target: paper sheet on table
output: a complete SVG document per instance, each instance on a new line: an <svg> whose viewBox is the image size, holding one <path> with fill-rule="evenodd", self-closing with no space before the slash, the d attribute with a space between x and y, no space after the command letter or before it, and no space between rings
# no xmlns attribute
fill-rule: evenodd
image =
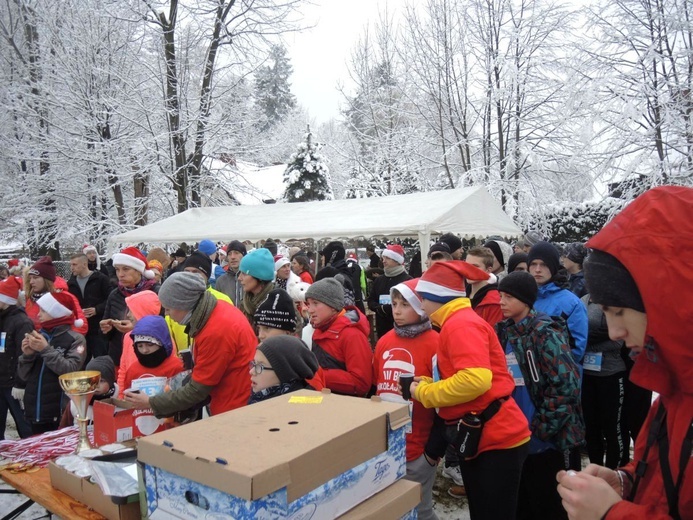
<svg viewBox="0 0 693 520"><path fill-rule="evenodd" d="M109 496L126 497L139 493L136 465L132 463L120 463L97 461L92 461L93 479L99 486L105 495Z"/></svg>

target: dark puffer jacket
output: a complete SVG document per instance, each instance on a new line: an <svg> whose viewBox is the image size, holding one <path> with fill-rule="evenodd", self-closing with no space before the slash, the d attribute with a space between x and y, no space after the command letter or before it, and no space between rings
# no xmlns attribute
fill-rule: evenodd
<svg viewBox="0 0 693 520"><path fill-rule="evenodd" d="M60 325L49 332L44 330L40 331L48 341L48 345L42 352L29 355L22 354L19 358L18 367L18 375L26 384L26 391L24 396L25 414L28 421L34 423L46 422L59 419L62 413L61 402L63 393L59 383L59 376L71 372L81 370L86 357L86 339L81 335L71 330L69 325Z"/></svg>
<svg viewBox="0 0 693 520"><path fill-rule="evenodd" d="M99 323L101 320L106 306L106 302L112 290L109 278L99 271L94 271L89 277L85 286L83 295L75 276L72 276L67 283L69 292L75 296L78 300L82 309L95 307L95 315L88 319L88 336L99 335Z"/></svg>
<svg viewBox="0 0 693 520"><path fill-rule="evenodd" d="M33 323L23 310L14 305L0 311L0 332L5 335L4 340L4 352L0 352L0 387L5 388L10 388L14 386L20 387L24 387L24 383L17 378L17 369L18 359L22 354L21 347L21 343L25 335L35 329Z"/></svg>
<svg viewBox="0 0 693 520"><path fill-rule="evenodd" d="M125 320L127 312L127 306L125 300L126 296L119 287L113 290L108 297L104 310L102 319ZM108 354L113 360L116 366L120 366L120 359L122 354L123 334L114 328L105 336L108 338ZM144 290L151 290L157 294L161 285L152 280L148 280L139 291L135 291L128 295L135 294Z"/></svg>

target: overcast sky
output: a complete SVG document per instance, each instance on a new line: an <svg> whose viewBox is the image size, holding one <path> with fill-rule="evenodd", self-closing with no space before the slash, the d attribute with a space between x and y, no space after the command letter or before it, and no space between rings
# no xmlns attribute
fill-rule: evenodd
<svg viewBox="0 0 693 520"><path fill-rule="evenodd" d="M347 62L354 46L369 22L374 23L377 19L380 6L385 6L386 0L314 0L315 5L304 5L306 24L311 24L316 26L300 34L289 35L286 40L294 71L292 78L292 91L300 103L318 123L327 121L332 117L339 117L339 108L342 98L337 89L338 82L348 82ZM389 9L392 10L404 4L404 0L389 0Z"/></svg>

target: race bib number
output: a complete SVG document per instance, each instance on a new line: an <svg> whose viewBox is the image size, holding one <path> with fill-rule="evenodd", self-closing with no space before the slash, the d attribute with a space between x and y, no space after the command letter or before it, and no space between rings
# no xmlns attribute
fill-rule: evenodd
<svg viewBox="0 0 693 520"><path fill-rule="evenodd" d="M590 371L599 372L601 371L603 353L599 352L597 353L586 353L583 360L583 368Z"/></svg>
<svg viewBox="0 0 693 520"><path fill-rule="evenodd" d="M381 294L383 295L379 295L379 304L382 305L390 305L391 303L391 299L389 294Z"/></svg>
<svg viewBox="0 0 693 520"><path fill-rule="evenodd" d="M6 332L2 332L0 335L0 353L4 353L5 352L6 336Z"/></svg>
<svg viewBox="0 0 693 520"><path fill-rule="evenodd" d="M514 352L506 353L506 361L508 368L510 374L513 378L516 386L525 386L524 379Z"/></svg>

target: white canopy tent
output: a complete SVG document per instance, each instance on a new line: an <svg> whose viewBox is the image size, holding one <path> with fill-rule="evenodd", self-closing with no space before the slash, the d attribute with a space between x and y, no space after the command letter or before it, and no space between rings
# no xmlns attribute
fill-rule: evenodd
<svg viewBox="0 0 693 520"><path fill-rule="evenodd" d="M303 239L319 240L364 237L418 237L423 258L427 253L431 235L452 232L465 237L497 235L504 236L518 236L522 232L483 187L471 187L443 191L427 192L375 198L261 205L194 208L155 223L114 236L109 241L109 250L113 251L116 247L144 243L167 243L196 242L205 238L215 241L246 240L256 242L270 237L276 240Z"/></svg>

